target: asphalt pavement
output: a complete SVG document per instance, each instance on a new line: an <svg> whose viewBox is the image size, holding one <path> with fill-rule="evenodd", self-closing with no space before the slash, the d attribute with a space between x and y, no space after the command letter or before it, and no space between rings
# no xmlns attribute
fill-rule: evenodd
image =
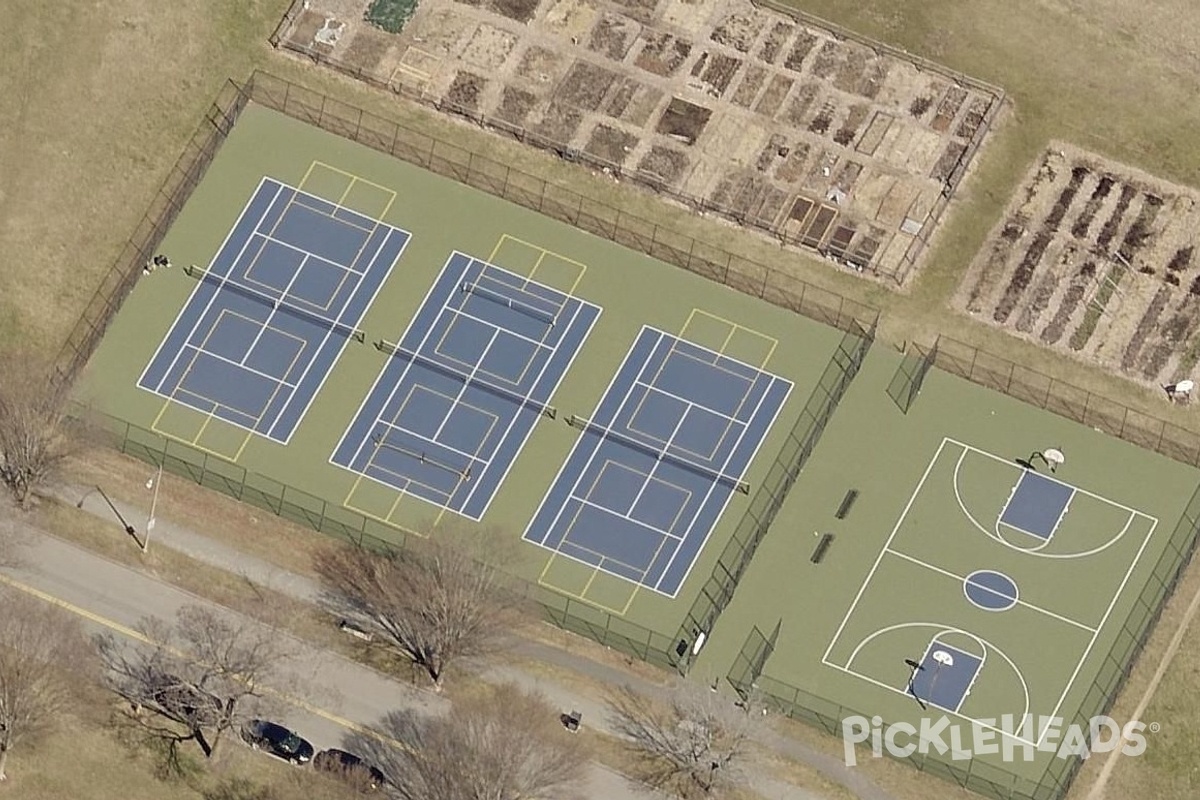
<svg viewBox="0 0 1200 800"><path fill-rule="evenodd" d="M447 701L432 691L395 680L373 669L292 638L287 647L294 655L283 670L271 680L267 707L274 719L297 730L319 749L346 745L348 737L373 729L387 712L402 708L433 714L444 712ZM148 615L169 619L183 605L200 605L235 618L237 614L187 591L23 524L26 541L21 566L0 572L25 590L66 606L84 619L92 630L136 638L138 622ZM159 517L152 534L151 547L167 547L303 601L320 604L323 590L316 582L240 552L175 521ZM669 687L638 679L635 675L572 652L522 638L516 642L516 655L579 673L602 685L629 685L646 695L669 691ZM576 710L584 714L583 736L591 726L606 730L608 713L603 697L585 696L544 676L507 665L489 668L484 677L511 681L540 691L563 711ZM759 740L784 756L802 761L864 800L892 800L860 772L848 768L838 759L767 730ZM584 796L602 800L644 800L662 795L595 764L582 787ZM781 782L759 770L752 775L753 789L766 800L824 800L819 794ZM113 522L113 510L97 492L85 497L82 509ZM129 521L145 520L146 511L115 501L116 510ZM57 491L62 500L74 504L86 491L67 485Z"/></svg>

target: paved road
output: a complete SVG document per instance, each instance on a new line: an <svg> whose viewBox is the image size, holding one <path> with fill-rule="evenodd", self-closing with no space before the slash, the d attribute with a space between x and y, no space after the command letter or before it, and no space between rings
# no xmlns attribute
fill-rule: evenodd
<svg viewBox="0 0 1200 800"><path fill-rule="evenodd" d="M436 713L445 708L444 701L432 692L399 683L355 662L296 641L297 665L280 685L289 687L279 718L310 738L318 748L339 745L353 731L371 727L386 712L400 707ZM114 624L131 628L147 613L170 617L180 605L197 603L219 609L201 598L71 544L32 530L26 556L27 568L8 572L27 586L71 604L78 611L105 619L91 622L97 629ZM322 591L316 582L240 552L161 516L154 529L152 545L170 548L306 602L319 603ZM646 695L668 691L663 686L640 680L626 672L562 649L527 640L517 641L516 655L583 674L604 685L629 685ZM893 800L862 773L848 768L839 760L767 730L762 742L786 757L804 762L863 800ZM489 677L506 679L543 692L557 707L583 711L585 726L606 727L604 698L586 697L545 678L508 666L493 668ZM657 795L598 766L589 775L587 796L609 800L641 800ZM815 793L774 780L760 771L754 777L753 788L767 800L823 800ZM99 495L91 494L82 508L110 522L114 513ZM117 502L117 510L131 521L145 519L145 511ZM60 497L73 504L84 493L76 487L62 487Z"/></svg>

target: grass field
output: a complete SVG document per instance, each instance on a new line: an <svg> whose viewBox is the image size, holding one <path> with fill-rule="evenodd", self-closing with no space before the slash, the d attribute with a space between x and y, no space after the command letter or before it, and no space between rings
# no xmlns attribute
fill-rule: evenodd
<svg viewBox="0 0 1200 800"><path fill-rule="evenodd" d="M807 279L885 308L884 340L923 339L952 324L957 337L1160 415L1168 412L1157 398L1108 375L949 314L946 300L1031 159L1052 138L1064 138L1171 179L1196 185L1200 174L1189 154L1197 149L1199 109L1190 101L1200 87L1194 6L1175 0L1147 4L1110 0L1082 5L1064 0L957 3L804 0L804 9L1004 86L1014 102L960 196L965 200L940 235L923 279L904 297L829 271L826 264L779 252L768 243L707 222L540 154L444 119L274 54L263 43L286 3L277 1L151 4L145 0L123 0L101 6L70 0L48 15L37 4L14 9L8 23L22 34L0 53L0 71L20 78L0 102L10 122L0 133L0 172L6 176L0 200L0 241L6 254L0 273L8 289L0 300L0 330L7 345L45 353L55 350L221 81L258 65L331 91L352 102L453 140L484 146L505 162L574 185L758 258L786 265ZM1169 798L1194 796L1193 683L1200 654L1194 630L1185 637L1147 714L1165 724L1161 747L1142 759L1123 759L1110 784L1112 798L1142 791ZM1155 670L1199 580L1193 569L1131 680L1125 707L1131 710ZM1200 428L1195 409L1169 411L1178 424ZM1091 777L1100 764L1089 764L1082 776ZM1086 794L1086 779L1074 794Z"/></svg>
<svg viewBox="0 0 1200 800"><path fill-rule="evenodd" d="M748 482L760 482L842 334L838 332L616 246L261 108L246 111L161 248L178 264L208 264L263 175L338 198L344 187L322 187L312 176L358 175L397 192L384 221L412 232L412 238L361 321L368 342L381 338L397 342L453 249L480 256L523 275L540 264L536 277L603 309L552 398L560 419L539 421L482 519L514 540L520 536L579 435L563 422L571 413L589 417L643 324L653 326L781 375L794 384L775 424L766 430L760 457L749 463ZM388 356L365 343L348 343L287 446L136 387L138 378L197 282L180 268L144 277L110 328L79 389L94 407L293 487L364 514L397 530L416 530L441 516L440 506L330 465L330 458ZM525 547L526 578L671 636L680 623L683 604L611 574L533 547ZM694 569L705 575L749 499L735 492ZM689 603L699 583L685 584L677 597ZM662 485L671 498L694 490ZM535 258L537 246L553 256Z"/></svg>

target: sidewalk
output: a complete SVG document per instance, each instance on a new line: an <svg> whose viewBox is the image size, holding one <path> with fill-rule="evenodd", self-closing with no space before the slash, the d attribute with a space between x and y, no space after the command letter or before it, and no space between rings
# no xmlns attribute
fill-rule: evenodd
<svg viewBox="0 0 1200 800"><path fill-rule="evenodd" d="M202 562L242 576L253 582L304 602L322 605L322 587L315 580L291 572L240 551L166 518L157 517L150 546L168 548ZM518 639L512 649L514 655L575 672L608 686L629 686L639 693L649 696L659 696L670 689L581 655L526 639ZM861 800L893 800L860 772L851 769L835 757L818 752L765 728L759 734L757 741L784 757L805 764L821 773L826 779L843 786ZM575 710L583 713L583 726L607 730L607 709L603 697L582 696L574 690L511 666L497 666L484 673L490 678L508 680L529 688L536 688L565 711ZM98 493L87 494L89 488L62 484L49 493L64 503L76 504L83 496L83 510L106 520L113 520L113 511ZM753 777L753 789L768 800L825 800L810 791L786 784L760 773ZM146 510L114 499L113 504L122 516L130 520L145 520Z"/></svg>

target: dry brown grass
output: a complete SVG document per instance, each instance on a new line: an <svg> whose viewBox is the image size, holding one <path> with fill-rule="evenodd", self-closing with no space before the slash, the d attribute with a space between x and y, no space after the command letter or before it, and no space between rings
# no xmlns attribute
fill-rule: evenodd
<svg viewBox="0 0 1200 800"><path fill-rule="evenodd" d="M310 770L301 770L234 743L222 748L211 763L186 750L181 760L190 767L185 778L161 776L162 761L152 749L139 745L117 731L110 707L100 701L81 716L64 717L54 732L34 745L14 750L8 765L9 779L2 788L6 796L30 800L205 800L206 794L222 781L240 778L259 786L272 786L280 797L309 797L321 800L349 800L353 795L327 778Z"/></svg>

